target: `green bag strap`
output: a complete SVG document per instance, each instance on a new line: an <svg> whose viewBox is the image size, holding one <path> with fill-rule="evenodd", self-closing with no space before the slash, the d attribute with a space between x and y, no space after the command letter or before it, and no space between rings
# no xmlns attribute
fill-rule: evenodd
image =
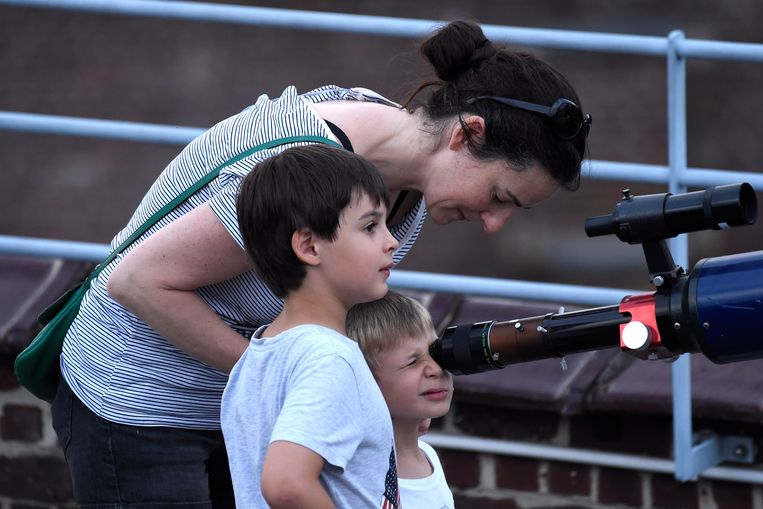
<svg viewBox="0 0 763 509"><path fill-rule="evenodd" d="M341 148L341 145L330 139L319 136L305 135L280 138L263 143L245 151L223 163L202 177L182 193L151 216L113 251L108 257L95 268L87 280L86 285L97 276L103 268L110 263L135 240L158 222L161 218L165 216L197 191L217 177L222 169L260 151L286 144L304 142L311 142L327 144Z"/></svg>

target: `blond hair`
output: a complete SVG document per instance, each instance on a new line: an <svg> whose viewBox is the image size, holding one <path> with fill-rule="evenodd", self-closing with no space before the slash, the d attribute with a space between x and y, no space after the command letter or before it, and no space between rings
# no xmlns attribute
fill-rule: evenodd
<svg viewBox="0 0 763 509"><path fill-rule="evenodd" d="M378 367L377 354L399 346L410 339L434 334L434 328L430 314L426 308L415 299L390 291L386 296L378 300L355 305L349 310L346 320L346 328L347 336L357 341L369 366L373 369Z"/></svg>

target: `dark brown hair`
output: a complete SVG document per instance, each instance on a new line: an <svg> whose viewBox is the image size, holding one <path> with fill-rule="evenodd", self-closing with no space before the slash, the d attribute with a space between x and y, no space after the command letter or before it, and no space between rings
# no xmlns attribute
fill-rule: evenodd
<svg viewBox="0 0 763 509"><path fill-rule="evenodd" d="M467 100L481 96L501 96L549 106L561 97L570 100L582 108L575 90L562 74L545 62L530 54L495 45L487 39L479 25L470 21L454 21L438 30L421 44L420 50L433 67L438 80L425 81L414 90L405 107L420 106L433 122L443 121L456 116L469 135L461 117L468 114L476 114L485 120L485 141L477 144L471 138L468 144L473 155L480 159L504 159L520 170L537 161L552 178L568 189L578 188L581 164L586 150L587 129L582 129L575 138L568 140L559 139L551 129L547 118L541 115L504 106L493 101L478 100L468 105ZM418 97L425 88L433 91L424 98Z"/></svg>
<svg viewBox="0 0 763 509"><path fill-rule="evenodd" d="M293 251L291 241L294 232L305 227L321 238L333 241L336 237L341 214L351 201L367 195L374 204L389 206L389 194L381 175L376 167L360 156L348 151L323 145L310 145L290 148L258 164L241 182L237 199L237 217L245 248L255 265L256 273L278 297L285 298L289 291L299 288L306 274L306 268Z"/></svg>

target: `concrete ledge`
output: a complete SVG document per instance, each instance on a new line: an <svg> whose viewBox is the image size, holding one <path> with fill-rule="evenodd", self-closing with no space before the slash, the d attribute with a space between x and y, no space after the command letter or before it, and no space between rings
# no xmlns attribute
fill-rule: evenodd
<svg viewBox="0 0 763 509"><path fill-rule="evenodd" d="M3 283L0 287L0 353L18 353L29 343L39 329L37 318L38 314L62 293L85 276L93 266L89 263L69 260L20 257L2 255L0 259L0 279Z"/></svg>

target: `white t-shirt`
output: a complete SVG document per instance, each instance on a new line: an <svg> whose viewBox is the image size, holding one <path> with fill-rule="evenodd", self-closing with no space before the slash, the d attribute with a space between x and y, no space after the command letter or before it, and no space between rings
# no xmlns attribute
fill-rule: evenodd
<svg viewBox="0 0 763 509"><path fill-rule="evenodd" d="M398 478L401 505L403 509L454 509L454 501L452 493L449 488L439 459L433 448L423 441L419 441L419 447L426 455L433 468L433 473L425 478L415 479Z"/></svg>
<svg viewBox="0 0 763 509"><path fill-rule="evenodd" d="M338 508L379 509L390 506L388 500L397 501L398 493L391 419L384 399L356 343L333 330L316 325L300 325L270 338L253 337L249 346L232 371L222 399L221 423L227 449L237 508L264 509L268 508L261 491L262 468L270 443L277 441L288 441L310 449L326 461L319 480Z"/></svg>

